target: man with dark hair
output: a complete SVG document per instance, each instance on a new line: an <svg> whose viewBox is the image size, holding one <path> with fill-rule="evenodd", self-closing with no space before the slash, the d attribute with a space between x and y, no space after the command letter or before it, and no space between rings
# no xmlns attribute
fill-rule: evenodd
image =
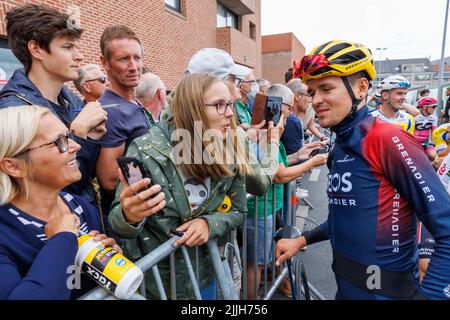
<svg viewBox="0 0 450 320"><path fill-rule="evenodd" d="M288 69L285 74L285 83L287 84L293 77L293 69L292 67Z"/></svg>
<svg viewBox="0 0 450 320"><path fill-rule="evenodd" d="M88 103L80 113L76 112L83 106L83 102L68 89L64 86L64 82L76 80L78 76L78 70L83 57L78 49L78 41L83 31L69 23L70 19L69 15L47 7L33 4L28 4L11 9L6 15L6 28L10 46L14 54L24 66L24 70L18 69L0 93L0 108L29 105L35 104L49 108L75 135L76 142L81 145L81 150L76 154L82 175L82 179L66 188L68 192L83 196L92 203L96 204L94 190L92 186L91 179L99 150L99 145L96 140L100 139L106 131L104 124L107 118L106 113L97 102Z"/></svg>
<svg viewBox="0 0 450 320"><path fill-rule="evenodd" d="M107 132L100 141L101 149L96 168L97 176L101 187L102 201L102 207L105 214L109 211L109 207L113 199L118 179L118 166L116 162L116 158L124 155L128 147L134 139L144 135L154 123L150 114L136 98L136 88L141 78L143 63L143 50L138 36L128 27L121 25L114 25L105 29L100 39L101 55L101 61L104 69L108 75L110 86L99 100L103 104L118 104L119 107L106 109L108 113L108 120L106 124Z"/></svg>
<svg viewBox="0 0 450 320"><path fill-rule="evenodd" d="M450 116L450 87L447 87L445 93L448 98L447 99L445 107L443 111L441 111L441 123L445 123L449 122Z"/></svg>
<svg viewBox="0 0 450 320"><path fill-rule="evenodd" d="M430 90L428 89L422 89L419 93L420 98L419 99L427 96L430 95Z"/></svg>
<svg viewBox="0 0 450 320"><path fill-rule="evenodd" d="M376 76L372 55L369 49L359 43L335 40L327 42L316 47L294 67L294 77L300 77L308 86L308 92L312 97L312 104L322 127L331 129L337 136L328 160L329 175L327 191L329 207L328 219L316 228L295 239L283 239L278 241L276 250L277 266L289 259L305 246L329 239L333 250L333 268L338 289L336 299L388 300L393 299L450 299L450 197L440 182L433 168L416 139L397 125L385 122L370 115L366 102L370 83ZM419 281L417 270L416 218L420 219L435 239L435 250L423 282ZM409 82L397 77L384 80L384 90L392 90L409 86ZM394 99L384 92L383 99ZM399 96L397 100L402 100L403 91Z"/></svg>

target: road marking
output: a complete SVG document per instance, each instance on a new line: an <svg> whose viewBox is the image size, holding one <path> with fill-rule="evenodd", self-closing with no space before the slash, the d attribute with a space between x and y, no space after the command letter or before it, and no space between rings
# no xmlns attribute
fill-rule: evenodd
<svg viewBox="0 0 450 320"><path fill-rule="evenodd" d="M318 181L321 170L322 169L313 169L309 179L309 181L314 181L314 182Z"/></svg>

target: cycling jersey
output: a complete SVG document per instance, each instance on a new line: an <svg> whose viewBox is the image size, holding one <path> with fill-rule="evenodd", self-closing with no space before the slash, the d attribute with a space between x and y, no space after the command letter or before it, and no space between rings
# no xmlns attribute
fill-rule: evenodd
<svg viewBox="0 0 450 320"><path fill-rule="evenodd" d="M433 133L433 138L436 145L436 151L439 152L444 151L447 147L447 142L450 141L450 134L447 130L447 129L450 125L450 123L445 123L438 127Z"/></svg>
<svg viewBox="0 0 450 320"><path fill-rule="evenodd" d="M387 122L398 125L411 134L414 135L414 118L409 114L402 110L398 110L397 112L397 116L393 119L386 116L378 109L371 112L372 116L376 117L385 122Z"/></svg>
<svg viewBox="0 0 450 320"><path fill-rule="evenodd" d="M417 243L418 249L419 259L430 259L432 255L434 252L434 247L435 241L433 237L432 237L430 233L421 222L418 223L417 238Z"/></svg>
<svg viewBox="0 0 450 320"><path fill-rule="evenodd" d="M442 163L437 172L439 178L449 194L450 194L450 154L444 158L444 159Z"/></svg>
<svg viewBox="0 0 450 320"><path fill-rule="evenodd" d="M415 127L414 134L417 140L421 143L426 143L430 142L430 138L432 137L432 133L437 127L438 120L436 116L436 115L433 114L428 116L424 116L421 112L420 114L415 117L414 116Z"/></svg>
<svg viewBox="0 0 450 320"><path fill-rule="evenodd" d="M328 159L329 176L328 185L329 217L315 232L314 237L309 238L314 232L304 234L308 245L329 237L333 250L333 266L338 286L338 297L349 299L382 299L395 298L403 293L399 287L393 295L380 295L377 290L363 285L355 286L356 282L339 263L346 260L347 265L375 267L391 277L390 285L396 289L395 280L397 274L404 278L408 276L413 279L413 293L404 299L411 298L416 290L428 297L436 299L450 299L450 228L450 196L444 189L421 147L415 139L397 126L383 122L371 116L366 106L355 113L354 119L344 121L331 130L337 134L336 142ZM422 283L418 284L416 233L417 227L416 216L420 219L435 238L436 242L427 275ZM359 277L365 277L368 282L373 270L368 268L361 271ZM381 286L385 281L381 276Z"/></svg>

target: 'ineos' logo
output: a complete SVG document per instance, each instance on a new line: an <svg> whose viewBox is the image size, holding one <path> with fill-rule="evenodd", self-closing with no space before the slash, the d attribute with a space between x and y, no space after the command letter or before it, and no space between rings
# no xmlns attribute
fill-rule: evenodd
<svg viewBox="0 0 450 320"><path fill-rule="evenodd" d="M338 173L333 174L328 176L328 192L335 192L339 191L347 193L352 191L352 184L350 180L348 179L353 175L349 172L348 172L341 175Z"/></svg>

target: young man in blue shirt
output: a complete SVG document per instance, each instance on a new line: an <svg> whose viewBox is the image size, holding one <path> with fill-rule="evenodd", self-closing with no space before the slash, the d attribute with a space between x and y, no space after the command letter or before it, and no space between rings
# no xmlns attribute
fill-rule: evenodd
<svg viewBox="0 0 450 320"><path fill-rule="evenodd" d="M78 79L78 71L83 58L78 48L78 41L84 31L69 23L70 16L45 6L27 4L10 10L6 15L6 26L9 43L14 54L25 68L17 70L0 93L0 108L15 106L25 106L35 104L49 108L75 135L76 142L81 145L81 149L77 156L77 160L82 176L81 180L66 187L65 191L82 196L92 204L97 205L91 179L94 174L94 168L100 147L97 140L101 138L106 131L104 123L108 117L98 102L88 103L79 113L74 110L83 108L83 102L66 87L63 83Z"/></svg>

